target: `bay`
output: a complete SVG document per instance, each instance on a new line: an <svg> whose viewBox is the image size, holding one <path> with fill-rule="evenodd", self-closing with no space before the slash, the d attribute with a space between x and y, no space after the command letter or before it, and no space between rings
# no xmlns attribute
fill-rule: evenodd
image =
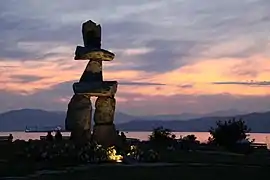
<svg viewBox="0 0 270 180"><path fill-rule="evenodd" d="M45 136L46 134L46 132L34 132L28 133L24 132L20 132L16 131L18 132L0 132L0 136L7 136L10 134L12 134L14 138L13 140L19 139L27 141L30 139L40 139L40 136ZM174 132L172 133L176 135L176 138L179 138L190 134L194 134L200 142L206 142L210 136L209 132ZM258 143L264 143L269 144L268 140L270 137L270 133L250 133L249 139L255 139L255 142ZM129 138L136 138L142 140L147 140L151 132L125 132L126 136ZM62 132L63 136L68 136L71 134L68 132Z"/></svg>

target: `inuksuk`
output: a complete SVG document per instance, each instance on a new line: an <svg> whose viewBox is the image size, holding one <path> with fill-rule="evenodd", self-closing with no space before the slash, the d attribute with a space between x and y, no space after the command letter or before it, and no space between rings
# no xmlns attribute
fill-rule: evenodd
<svg viewBox="0 0 270 180"><path fill-rule="evenodd" d="M71 131L71 138L77 141L84 140L88 140L91 138L99 144L108 147L116 144L118 140L114 123L114 117L116 102L114 97L116 93L118 84L117 81L103 81L102 66L102 61L112 61L115 56L113 53L103 49L101 49L101 26L90 20L82 24L82 32L84 47L80 46L77 46L74 60L87 60L89 61L79 81L73 84L73 88L74 94L69 103L65 122L66 130ZM95 104L95 110L93 118L94 120L93 134L91 136L91 128L92 110L91 97L97 97Z"/></svg>

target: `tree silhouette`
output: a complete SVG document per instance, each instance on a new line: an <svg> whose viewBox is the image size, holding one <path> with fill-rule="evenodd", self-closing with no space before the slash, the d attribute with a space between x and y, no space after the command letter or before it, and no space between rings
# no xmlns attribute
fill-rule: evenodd
<svg viewBox="0 0 270 180"><path fill-rule="evenodd" d="M182 139L190 142L195 142L197 139L197 137L193 134L191 134L186 136Z"/></svg>
<svg viewBox="0 0 270 180"><path fill-rule="evenodd" d="M154 145L159 146L168 146L171 142L173 139L173 137L175 137L172 133L170 129L163 128L161 125L160 127L154 128L151 135L149 137L150 142Z"/></svg>
<svg viewBox="0 0 270 180"><path fill-rule="evenodd" d="M211 127L211 129L209 131L212 137L212 139L211 137L212 143L229 148L234 146L238 142L244 140L248 140L248 135L246 134L250 132L250 130L242 119L236 120L234 118L227 121L221 122L223 121L217 121L216 123L216 127Z"/></svg>

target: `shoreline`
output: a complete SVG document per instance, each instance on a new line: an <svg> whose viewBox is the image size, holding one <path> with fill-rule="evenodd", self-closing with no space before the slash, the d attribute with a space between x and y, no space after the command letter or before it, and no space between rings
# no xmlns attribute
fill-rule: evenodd
<svg viewBox="0 0 270 180"><path fill-rule="evenodd" d="M38 132L26 133L23 131L14 131L12 132L0 132L0 137L3 136L8 136L10 133L13 134L14 140L18 139L21 140L26 140L26 141L30 139L35 140L39 140L40 138L40 136L42 136L46 135L47 132ZM123 131L128 138L130 138L139 139L143 141L148 140L148 138L151 133L151 131L127 131L129 132ZM209 132L171 132L175 134L176 134L176 138L178 138L181 136L185 136L190 134L194 134L198 139L199 141L203 143L203 142L207 141L208 137L210 137L210 136ZM255 143L269 143L267 139L267 136L270 140L270 133L247 133L250 134L250 139L255 139ZM63 132L63 136L69 136L70 134L70 132Z"/></svg>

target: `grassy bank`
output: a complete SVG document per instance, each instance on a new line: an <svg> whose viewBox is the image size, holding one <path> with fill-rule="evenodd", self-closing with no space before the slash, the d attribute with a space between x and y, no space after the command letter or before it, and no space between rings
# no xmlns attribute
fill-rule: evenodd
<svg viewBox="0 0 270 180"><path fill-rule="evenodd" d="M204 151L205 152L196 151L192 152L180 151L175 151L173 152L166 152L160 153L160 163L171 163L172 166L159 166L159 163L153 164L153 166L128 165L124 166L116 164L106 165L84 165L87 167L80 169L72 168L79 166L74 164L63 164L38 162L20 162L2 163L2 167L0 167L0 172L1 176L27 176L27 175L46 170L58 171L61 173L57 174L41 175L43 179L74 179L79 177L81 179L87 179L88 177L105 179L109 177L122 178L149 178L162 179L166 178L166 172L170 178L182 177L191 178L207 177L216 178L234 178L234 176L247 178L260 176L270 169L270 161L268 157L261 154L242 155L226 153L216 153ZM219 172L223 174L222 177L218 177ZM71 167L70 168L66 169L66 167Z"/></svg>
<svg viewBox="0 0 270 180"><path fill-rule="evenodd" d="M28 179L57 180L55 179L71 180L76 179L83 180L96 179L100 180L111 179L126 179L130 180L135 179L146 179L148 180L153 179L157 180L172 179L186 179L190 180L197 179L204 179L204 178L221 180L236 179L249 179L262 178L267 177L268 173L270 169L266 167L259 167L237 166L222 166L216 165L200 166L184 164L178 165L164 166L121 166L117 165L105 166L93 166L86 169L80 170L69 170L68 172L64 172L53 174L48 174L29 176L26 178Z"/></svg>

